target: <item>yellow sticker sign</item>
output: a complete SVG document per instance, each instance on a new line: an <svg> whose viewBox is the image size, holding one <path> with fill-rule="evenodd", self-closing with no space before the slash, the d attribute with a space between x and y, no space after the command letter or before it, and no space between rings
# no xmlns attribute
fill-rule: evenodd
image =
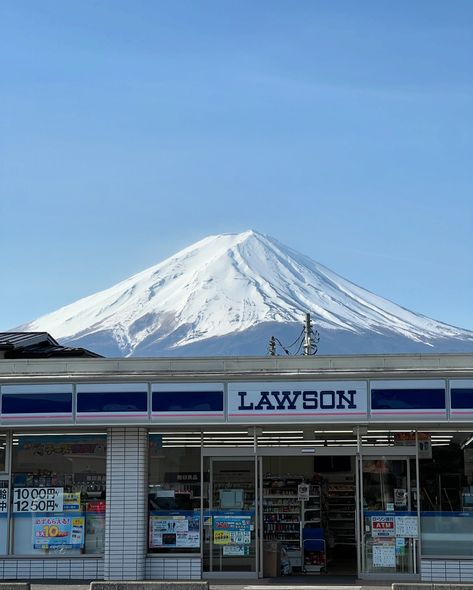
<svg viewBox="0 0 473 590"><path fill-rule="evenodd" d="M230 531L220 530L214 530L214 544L219 545L227 545L231 543L231 533Z"/></svg>

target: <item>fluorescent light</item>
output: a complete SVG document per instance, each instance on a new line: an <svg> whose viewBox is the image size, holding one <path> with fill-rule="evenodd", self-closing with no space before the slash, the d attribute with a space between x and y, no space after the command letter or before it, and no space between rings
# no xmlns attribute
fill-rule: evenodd
<svg viewBox="0 0 473 590"><path fill-rule="evenodd" d="M242 434L246 436L248 436L248 431L246 430L204 430L204 435L207 434Z"/></svg>
<svg viewBox="0 0 473 590"><path fill-rule="evenodd" d="M304 430L263 430L263 434L303 434Z"/></svg>

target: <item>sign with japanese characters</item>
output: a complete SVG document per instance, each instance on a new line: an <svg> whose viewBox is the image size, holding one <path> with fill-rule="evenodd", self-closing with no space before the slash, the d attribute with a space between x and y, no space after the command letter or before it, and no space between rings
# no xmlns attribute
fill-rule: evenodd
<svg viewBox="0 0 473 590"><path fill-rule="evenodd" d="M221 545L249 545L251 541L252 520L250 515L223 515L221 516L214 516L213 522L214 534L213 536L214 544Z"/></svg>
<svg viewBox="0 0 473 590"><path fill-rule="evenodd" d="M183 548L187 547L192 548L197 548L200 546L199 515L189 511L178 514L167 513L150 515L149 526L149 541L150 547L157 548Z"/></svg>
<svg viewBox="0 0 473 590"><path fill-rule="evenodd" d="M45 487L29 488L13 488L13 512L17 513L40 512L63 512L63 488L49 488Z"/></svg>
<svg viewBox="0 0 473 590"><path fill-rule="evenodd" d="M395 540L393 539L391 540L386 540L379 543L373 544L373 567L386 568L396 568L396 549Z"/></svg>
<svg viewBox="0 0 473 590"><path fill-rule="evenodd" d="M395 519L396 537L411 537L418 538L418 521L417 516L397 516Z"/></svg>
<svg viewBox="0 0 473 590"><path fill-rule="evenodd" d="M35 549L48 548L55 546L74 548L79 548L83 546L84 542L84 517L68 517L63 516L59 517L43 517L34 519L33 532L33 544Z"/></svg>
<svg viewBox="0 0 473 590"><path fill-rule="evenodd" d="M309 493L310 489L309 484L303 483L302 483L298 485L298 500L309 500Z"/></svg>
<svg viewBox="0 0 473 590"><path fill-rule="evenodd" d="M406 509L408 502L408 496L407 489L403 488L395 488L394 491L394 506L398 509Z"/></svg>
<svg viewBox="0 0 473 590"><path fill-rule="evenodd" d="M79 512L81 509L81 492L74 492L72 493L65 493L63 496L63 510L71 512Z"/></svg>
<svg viewBox="0 0 473 590"><path fill-rule="evenodd" d="M372 516L371 519L372 538L381 537L395 537L395 520L394 516Z"/></svg>
<svg viewBox="0 0 473 590"><path fill-rule="evenodd" d="M233 557L238 556L249 556L249 549L250 549L248 545L224 545L223 548L223 556L231 556Z"/></svg>
<svg viewBox="0 0 473 590"><path fill-rule="evenodd" d="M4 513L8 512L8 481L4 480L0 480L0 513Z"/></svg>

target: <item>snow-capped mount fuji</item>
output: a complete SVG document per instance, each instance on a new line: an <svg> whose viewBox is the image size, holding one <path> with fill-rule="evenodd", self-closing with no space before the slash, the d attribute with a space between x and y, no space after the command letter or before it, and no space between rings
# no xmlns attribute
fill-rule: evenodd
<svg viewBox="0 0 473 590"><path fill-rule="evenodd" d="M105 290L75 302L18 328L23 331L48 331L63 344L87 347L106 356L245 355L266 354L269 336L274 335L282 341L290 342L299 335L305 312L309 311L321 335L320 354L430 351L435 352L473 351L473 332L450 326L410 311L357 286L304 255L298 253L272 238L253 231L241 233L210 236L182 250L173 256Z"/></svg>

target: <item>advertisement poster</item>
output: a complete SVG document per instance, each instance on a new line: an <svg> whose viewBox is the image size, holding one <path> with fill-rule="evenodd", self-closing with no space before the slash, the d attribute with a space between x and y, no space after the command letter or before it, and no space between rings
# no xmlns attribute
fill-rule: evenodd
<svg viewBox="0 0 473 590"><path fill-rule="evenodd" d="M396 537L418 537L418 521L417 516L399 516L395 518Z"/></svg>
<svg viewBox="0 0 473 590"><path fill-rule="evenodd" d="M155 514L150 515L149 529L150 543L150 547L155 548L199 548L200 544L199 521L199 516L192 512L171 514L167 513Z"/></svg>
<svg viewBox="0 0 473 590"><path fill-rule="evenodd" d="M80 512L81 508L81 504L80 500L81 492L75 492L73 493L63 493L63 510L71 512Z"/></svg>
<svg viewBox="0 0 473 590"><path fill-rule="evenodd" d="M417 435L419 458L431 459L432 457L431 437L430 433L418 432ZM413 432L405 432L401 433L394 433L394 441L395 445L402 446L415 446L416 442L416 434Z"/></svg>
<svg viewBox="0 0 473 590"><path fill-rule="evenodd" d="M395 537L395 520L394 516L372 516L371 518L372 538L387 537Z"/></svg>
<svg viewBox="0 0 473 590"><path fill-rule="evenodd" d="M408 497L407 490L403 488L395 488L394 491L394 506L398 509L405 509L407 506L408 501Z"/></svg>
<svg viewBox="0 0 473 590"><path fill-rule="evenodd" d="M303 501L309 500L309 493L310 489L309 484L302 483L298 485L298 500Z"/></svg>
<svg viewBox="0 0 473 590"><path fill-rule="evenodd" d="M393 539L392 541L384 542L373 544L373 567L386 568L396 568L396 546Z"/></svg>
<svg viewBox="0 0 473 590"><path fill-rule="evenodd" d="M35 549L46 549L54 546L66 548L79 548L83 547L84 541L84 527L85 529L84 517L43 517L34 519L33 528L33 544Z"/></svg>
<svg viewBox="0 0 473 590"><path fill-rule="evenodd" d="M215 530L214 528L214 536L213 541L215 545L230 545L232 540L230 531L220 530Z"/></svg>
<svg viewBox="0 0 473 590"><path fill-rule="evenodd" d="M105 529L105 512L88 512L86 522L86 538L85 543L86 553L104 553Z"/></svg>
<svg viewBox="0 0 473 590"><path fill-rule="evenodd" d="M252 518L250 515L225 515L221 516L214 516L213 522L214 536L214 544L221 545L249 545L251 542Z"/></svg>
<svg viewBox="0 0 473 590"><path fill-rule="evenodd" d="M396 555L402 556L406 554L406 542L405 538L396 538Z"/></svg>

